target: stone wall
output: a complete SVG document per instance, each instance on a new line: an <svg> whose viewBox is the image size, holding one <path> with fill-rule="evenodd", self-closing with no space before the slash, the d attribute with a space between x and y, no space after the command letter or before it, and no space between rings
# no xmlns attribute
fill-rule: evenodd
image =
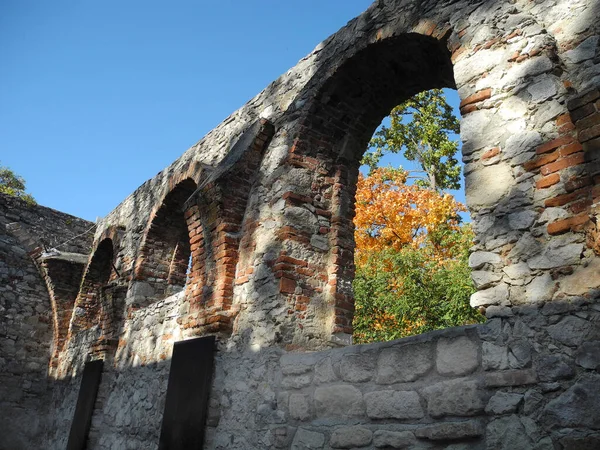
<svg viewBox="0 0 600 450"><path fill-rule="evenodd" d="M324 42L165 169L140 187L97 225L92 246L83 232L93 225L40 208L17 207L4 197L4 275L11 287L2 291L9 340L1 345L11 408L21 408L22 393L36 389L27 408L40 404L39 426L23 420L26 430L9 436L11 448L21 448L45 435L48 448L65 448L83 364L90 359L105 359L105 370L89 438L89 448L156 448L173 342L214 333L219 344L208 424L207 448L473 448L593 448L598 442L598 391L598 288L597 173L600 1L379 1ZM457 87L461 100L461 135L467 198L477 238L470 261L478 291L470 301L491 319L486 325L449 330L390 343L337 349L351 343L353 309L353 232L354 198L360 158L375 128L392 107L423 89ZM41 403L43 382L18 386L23 365L37 371L48 362L52 397ZM80 234L57 254L42 253L39 236L49 248ZM15 323L13 311L25 319Z"/></svg>
<svg viewBox="0 0 600 450"><path fill-rule="evenodd" d="M32 444L41 445L49 418L53 415L48 403L49 397L54 386L52 380L48 378L52 351L58 341L55 309L57 304L51 296L46 281L51 281L45 268L51 268L58 301L67 297L69 289L73 298L78 290L80 279L71 279L84 264L65 259L40 257L43 247L51 248L71 239L67 244L59 247L63 252L89 252L93 233L74 238L89 229L93 224L75 217L47 208L30 204L18 199L0 194L0 420L3 424L0 440L0 449L30 448ZM69 309L67 323L71 317Z"/></svg>
<svg viewBox="0 0 600 450"><path fill-rule="evenodd" d="M316 352L288 352L276 347L243 351L233 350L230 343L220 342L210 402L206 449L324 448L525 449L571 449L594 448L600 441L600 416L597 411L600 358L600 303L581 298L570 302L558 302L509 308L489 307L487 324L443 330L392 342L355 346ZM182 336L176 321L179 295L164 300L132 317L124 330L132 345L105 370L90 434L90 449L156 448L164 405L172 344ZM48 448L64 448L70 421L55 423ZM74 402L74 398L64 398L62 408Z"/></svg>

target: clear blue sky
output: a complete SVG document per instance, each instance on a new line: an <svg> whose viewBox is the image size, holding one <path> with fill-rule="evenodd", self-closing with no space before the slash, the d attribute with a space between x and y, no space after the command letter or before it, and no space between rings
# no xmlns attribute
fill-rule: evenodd
<svg viewBox="0 0 600 450"><path fill-rule="evenodd" d="M91 220L105 215L141 184L169 164L229 115L292 66L318 44L368 7L372 0L226 0L212 1L102 0L2 0L0 7L0 163L26 178L28 190L41 204Z"/></svg>

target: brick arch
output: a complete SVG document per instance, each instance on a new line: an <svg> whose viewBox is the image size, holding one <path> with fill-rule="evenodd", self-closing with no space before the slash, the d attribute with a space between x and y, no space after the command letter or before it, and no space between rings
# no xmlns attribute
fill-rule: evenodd
<svg viewBox="0 0 600 450"><path fill-rule="evenodd" d="M70 326L70 334L89 329L96 325L101 326L102 300L102 289L106 286L113 275L114 271L114 263L115 253L112 239L106 238L98 243L93 252L89 263L86 269L75 304Z"/></svg>
<svg viewBox="0 0 600 450"><path fill-rule="evenodd" d="M354 277L354 240L353 236L354 198L360 160L375 129L394 106L422 91L435 88L455 87L451 55L445 40L417 33L406 33L371 43L340 64L323 83L306 109L287 160L290 166L312 172L311 195L295 192L285 192L286 208L315 207L319 226L313 234L300 224L289 223L280 236L287 244L279 259L280 292L286 296L296 320L301 322L311 316L311 303L319 303L319 297L323 297L331 306L324 320L334 335L347 336L352 333L354 302L351 283ZM301 255L303 246L320 256L309 261L299 260L295 255ZM320 241L315 252L315 243Z"/></svg>
<svg viewBox="0 0 600 450"><path fill-rule="evenodd" d="M191 255L190 230L188 224L193 218L193 214L189 214L184 210L186 201L197 190L197 183L191 178L185 178L174 186L168 193L153 214L144 238L134 272L134 282L144 282L143 288L138 288L136 292L143 292L144 301L139 300L142 296L138 295L137 306L142 306L153 300L157 300L182 290L186 283L187 273Z"/></svg>

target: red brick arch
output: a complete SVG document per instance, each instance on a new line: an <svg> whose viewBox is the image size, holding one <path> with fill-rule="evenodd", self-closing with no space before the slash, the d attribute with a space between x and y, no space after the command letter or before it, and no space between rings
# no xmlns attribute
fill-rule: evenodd
<svg viewBox="0 0 600 450"><path fill-rule="evenodd" d="M192 178L186 178L178 183L164 198L157 209L153 214L143 239L143 243L136 264L134 275L134 281L142 281L148 284L147 296L148 302L166 297L181 290L186 285L187 272L191 254L190 231L188 220L190 216L184 209L185 202L197 190L197 184Z"/></svg>

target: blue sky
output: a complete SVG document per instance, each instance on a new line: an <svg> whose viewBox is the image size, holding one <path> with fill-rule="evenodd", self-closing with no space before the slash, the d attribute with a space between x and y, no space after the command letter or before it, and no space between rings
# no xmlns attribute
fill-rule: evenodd
<svg viewBox="0 0 600 450"><path fill-rule="evenodd" d="M42 1L3 0L0 4L0 162L26 178L28 190L41 204L91 220L105 215L146 180L164 168L229 115L292 66L318 44L368 7L371 0L304 0L300 1L262 0L179 1L131 0L122 1L64 0Z"/></svg>

